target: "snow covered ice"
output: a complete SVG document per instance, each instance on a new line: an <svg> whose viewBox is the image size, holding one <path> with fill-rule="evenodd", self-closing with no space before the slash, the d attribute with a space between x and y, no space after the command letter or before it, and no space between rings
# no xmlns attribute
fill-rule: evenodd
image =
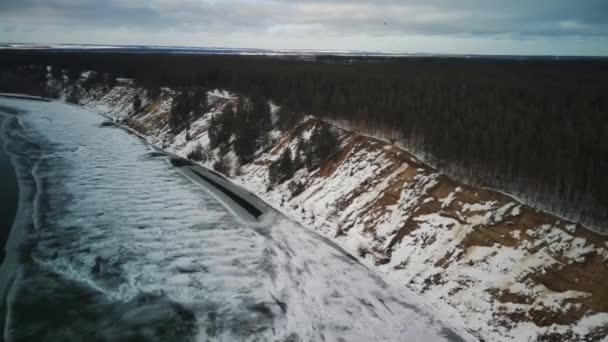
<svg viewBox="0 0 608 342"><path fill-rule="evenodd" d="M32 175L35 182L31 227L18 222L14 227L29 229L21 251L19 269L10 293L4 334L7 340L107 340L142 339L146 340L357 341L460 341L471 339L458 324L439 314L406 288L392 286L328 240L270 210L260 222L236 216L229 208L232 204L221 201L208 190L188 179L168 162L167 157L137 137L115 126L105 124L102 116L79 107L56 102L0 99L0 105L23 110L17 114L3 114L11 123L9 151L21 165L17 169Z"/></svg>

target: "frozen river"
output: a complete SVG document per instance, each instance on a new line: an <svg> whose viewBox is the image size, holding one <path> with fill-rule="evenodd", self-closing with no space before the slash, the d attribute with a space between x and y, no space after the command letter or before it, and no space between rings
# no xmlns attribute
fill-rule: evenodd
<svg viewBox="0 0 608 342"><path fill-rule="evenodd" d="M219 196L202 182L195 182L154 148L122 129L106 124L102 116L68 104L0 98L0 112L8 122L4 126L8 152L13 156L19 180L21 202L0 276L5 296L3 334L8 341L396 341L461 341L461 330L448 327L417 297L404 287L389 286L381 278L331 243L271 210L266 210L260 218L247 217L229 199Z"/></svg>

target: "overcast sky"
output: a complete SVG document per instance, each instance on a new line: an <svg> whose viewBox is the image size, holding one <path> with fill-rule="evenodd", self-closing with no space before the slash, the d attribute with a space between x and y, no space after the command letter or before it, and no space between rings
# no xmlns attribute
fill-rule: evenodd
<svg viewBox="0 0 608 342"><path fill-rule="evenodd" d="M61 43L266 48L351 50L401 52L515 54L608 55L608 0L379 0L373 1L353 0L88 0L0 0L0 42Z"/></svg>

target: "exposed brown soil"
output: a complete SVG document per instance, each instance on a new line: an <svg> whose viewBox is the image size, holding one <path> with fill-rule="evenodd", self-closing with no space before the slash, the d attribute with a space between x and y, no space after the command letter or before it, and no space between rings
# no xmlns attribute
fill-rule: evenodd
<svg viewBox="0 0 608 342"><path fill-rule="evenodd" d="M608 266L599 255L594 254L587 257L583 263L579 264L576 263L564 264L551 268L545 272L533 275L531 279L553 291L560 292L571 290L585 292L592 295L580 300L585 307L595 312L608 312Z"/></svg>
<svg viewBox="0 0 608 342"><path fill-rule="evenodd" d="M285 147L290 144L293 140L298 138L302 133L310 129L316 128L319 124L318 120L311 119L313 120L308 120L296 128L281 140L281 142L272 148L270 152L271 155L276 155L282 152Z"/></svg>
<svg viewBox="0 0 608 342"><path fill-rule="evenodd" d="M576 324L583 316L596 312L608 312L608 263L599 256L590 254L582 264L572 263L553 267L543 272L531 274L519 281L543 285L551 291L560 292L571 290L585 292L588 296L575 298L565 301L568 306L558 311L552 309L539 307L527 312L503 312L496 319L514 322L532 322L538 326L549 326L553 324L567 325ZM375 217L379 217L398 202L403 191L414 177L421 172L433 172L431 168L425 166L412 156L397 148L379 140L362 136L354 136L331 158L320 167L321 177L331 177L337 169L353 155L360 151L376 152L381 148L391 164L370 182L362 185L339 203L339 211L347 208L354 199L372 189L381 181L393 174L404 162L412 165L394 177L379 194L378 198L362 211L361 217L371 218L365 225L365 230L370 233L374 232ZM495 191L477 188L456 181L446 176L439 176L437 185L430 190L427 196L421 196L419 201L412 205L408 218L392 237L385 251L376 251L378 262L385 264L390 261L392 249L405 237L421 226L414 218L425 214L438 213L445 217L450 217L463 224L466 217L486 213L464 210L466 204L494 203L492 208L500 208L509 203L515 202L512 198ZM539 231L543 225L551 225L565 230L568 223L551 215L517 203L520 213L514 216L508 215L498 222L474 227L464 238L455 256L453 250L444 255L436 265L445 268L451 263L462 259L469 249L476 246L502 246L514 248L526 241L535 242ZM492 297L500 303L531 304L535 299L521 294L493 289ZM572 235L584 238L597 247L603 247L608 238L578 226ZM423 291L444 281L439 273L424 280ZM543 340L567 339L568 335L554 334L543 336ZM422 248L432 248L434 240L420 242ZM453 199L449 204L442 207L442 201L452 194ZM596 336L606 336L607 331L598 331ZM406 263L395 268L408 268ZM457 292L470 285L464 284ZM532 248L530 254L539 251ZM518 235L512 234L515 230L519 231Z"/></svg>
<svg viewBox="0 0 608 342"><path fill-rule="evenodd" d="M319 172L319 176L326 178L331 176L340 166L357 146L361 140L360 136L348 140L345 146L344 146L321 165Z"/></svg>
<svg viewBox="0 0 608 342"><path fill-rule="evenodd" d="M569 263L559 255L553 256L564 263L550 267L543 272L530 273L523 279L518 280L531 286L542 285L551 291L562 292L571 290L584 292L590 295L567 300L571 305L558 312L548 309L536 308L527 312L499 312L492 318L507 325L509 320L513 322L532 322L539 326L549 326L553 324L572 325L584 315L597 312L608 312L608 264L600 255L588 255L583 263ZM361 211L361 217L371 217L365 227L366 232L373 234L378 218L391 209L390 207L398 203L403 192L417 175L429 174L436 171L408 152L377 139L362 136L343 130L340 139L342 147L319 167L318 175L325 178L333 176L337 169L359 151L376 152L381 150L390 165L372 179L333 205L340 211L350 206L357 197L374 189L381 182L392 175L390 182L367 207ZM433 213L438 213L464 224L467 218L478 213L463 210L466 204L495 202L495 209L515 200L501 193L464 184L445 176L438 176L436 185L410 207L402 227L392 236L385 251L368 251L381 263L389 263L392 250L404 238L420 227L420 223L412 218ZM569 223L551 215L521 204L519 215L507 216L502 220L486 225L475 226L465 237L457 250L447 252L435 265L446 269L453 262L458 262L473 246L496 246L515 247L523 243L536 241L541 226L549 225L563 229ZM159 100L146 107L145 123L140 115L128 119L128 126L141 133L150 135L154 129L165 126L167 115L158 109ZM271 149L270 153L276 155L305 131L326 123L312 119L299 126ZM531 304L537 299L520 294L491 288L489 292L498 303ZM597 247L606 248L607 237L578 226L571 235L582 238ZM445 281L439 272L425 279L422 292ZM572 335L549 334L544 336L540 340L553 341L572 339ZM608 335L608 327L596 330L589 340L597 340ZM422 248L433 248L433 242L432 238L420 242ZM448 205L442 206L442 201L453 192L453 200ZM454 289L454 294L469 285L463 277L462 287ZM403 171L393 175L405 162L410 166ZM528 249L530 253L535 253L545 246ZM518 238L512 234L515 229L519 231ZM406 263L395 268L408 268ZM344 233L351 227L342 227ZM257 161L260 165L265 163Z"/></svg>

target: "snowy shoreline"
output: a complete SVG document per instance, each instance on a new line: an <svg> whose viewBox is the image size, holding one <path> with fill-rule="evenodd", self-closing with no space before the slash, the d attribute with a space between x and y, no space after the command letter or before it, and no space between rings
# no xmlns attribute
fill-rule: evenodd
<svg viewBox="0 0 608 342"><path fill-rule="evenodd" d="M157 145L152 137L141 133L119 120L120 116L113 116L102 112L96 108L85 105L77 105L68 103L107 118L111 120L114 125L138 137L158 151L173 158L184 160L193 165L188 167L176 167L184 176L197 185L203 188L224 204L227 209L242 219L251 223L251 215L225 193L209 185L207 181L200 178L193 169L200 171L220 182L230 190L262 210L262 215L256 220L260 227L266 226L277 220L279 216L292 221L298 225L304 230L320 239L340 253L381 279L387 284L391 284L393 279L383 272L375 268L369 260L355 256L350 249L339 241L335 241L316 230L308 227L306 223L296 217L292 217L282 208L271 202L264 200L258 193L258 189L248 186L242 179L234 178L229 178L212 170L201 163L189 160L172 149L167 149ZM436 314L439 320L449 324L458 331L461 336L465 336L469 339L478 339L472 332L464 327L458 314L453 308L445 306L438 301L421 302L421 298L417 298L417 304ZM221 98L231 98L226 92L222 93L217 91L210 94ZM410 291L410 287L405 287Z"/></svg>
<svg viewBox="0 0 608 342"><path fill-rule="evenodd" d="M602 300L602 290L580 276L563 278L562 274L574 272L582 277L584 264L592 263L602 276L608 255L603 237L562 220L518 203L512 197L455 182L424 165L420 165L407 153L385 143L347 131L341 131L345 159L337 159L325 165L330 172L321 175L317 170L300 170L291 181L272 189L267 186L268 166L285 147L294 149L298 140L310 138L311 127L326 124L317 121L298 133L273 131L271 135L278 140L273 151L261 151L254 162L237 170L231 161L228 179L264 199L272 207L355 255L389 283L414 292L448 316L465 321L469 332L481 338L501 340L507 338L526 339L553 335L577 337L605 336L600 325L608 319L603 309L592 303ZM167 87L155 102L144 97L145 111L133 112L132 103L134 96L143 96L144 90L125 82L111 89L94 89L84 94L81 103L90 111L102 114L158 149L186 158L196 143L208 147L207 127L209 115L198 116L189 129L177 133L165 125L175 92ZM541 312L557 319L549 326L529 315L521 321L520 312ZM225 91L208 92L209 97L229 101L235 97ZM289 184L306 183L305 192L292 197ZM207 151L207 160L198 164L211 168L217 151ZM568 318L565 314L582 307L580 317ZM522 297L526 302L512 302L509 293ZM218 115L221 103L211 108L211 114ZM389 244L395 235L400 241ZM382 198L396 202L380 203ZM336 231L345 228L339 236Z"/></svg>
<svg viewBox="0 0 608 342"><path fill-rule="evenodd" d="M170 167L171 152L157 156L153 147L145 142L143 148L135 140L132 154L120 150L129 139L121 140L124 133L113 129L97 133L103 126L101 120L73 113L62 115L72 110L51 105L57 111L46 113L45 104L35 105L41 115L32 115L27 118L58 142L67 141L62 150L72 163L63 164L69 176L67 185L60 180L46 184L52 178L43 162L37 168L46 190L53 193L53 200L60 200L71 191L80 191L79 202L85 201L88 206L77 205L65 213L74 217L57 216L53 221L42 221L52 229L41 232L60 239L55 242L73 254L64 256L54 243L45 250L38 249L36 262L67 279L73 279L118 302L131 299L138 291L155 289L168 290L170 298L189 304L199 301L195 308L201 313L199 325L206 324L204 319L209 299L196 286L200 281L210 289L217 289L215 279L227 281L212 300L237 314L256 315L255 305L269 305L276 318L274 325L287 336L294 330L304 338L326 334L330 339L335 336L358 336L347 340L364 340L364 336L391 336L390 340L396 340L398 336L424 336L457 341L473 339L458 323L452 330L452 322L441 317L419 297L400 287L385 283L375 270L363 267L331 240L286 219L268 206L266 213L256 220L250 217L240 229L233 221L248 218L238 214L239 207L227 202L221 192L198 180L204 191L194 188L189 181L178 176L191 171L190 167ZM123 258L126 281L121 280L119 287L106 287L90 272L100 253ZM197 272L189 268L179 274L165 273L173 270L173 260L167 253L193 262L177 264L178 269L199 261L219 274L211 278L206 270L194 281L188 281ZM157 212L156 205L173 211L171 218L162 225L153 224L144 231L139 229L143 218ZM140 179L139 170L143 175L164 177L170 171L169 184L184 190L184 194L170 193L150 186L155 178ZM98 212L112 212L124 226L97 225L88 218ZM216 208L226 207L237 216L210 215L200 203L214 204L209 197L221 198ZM132 192L141 194L138 205L142 216L125 221L125 216L139 212L121 208L132 201ZM253 310L234 295L233 288L241 288L252 296ZM135 256L121 253L120 245L128 241L139 241L129 249ZM27 288L23 273L19 273L17 297ZM211 225L202 229L196 224L185 230L182 219ZM249 193L225 179L231 190L244 197ZM113 201L101 201L89 191L100 191L99 195L113 194ZM121 168L107 168L107 160L121 159ZM73 249L64 235L78 237L78 248ZM231 257L240 260L239 266L224 258L228 249ZM41 182L28 184L28 190L40 190ZM254 194L249 200L264 205ZM281 309L276 303L289 304L289 309ZM264 324L263 320L253 319L251 324ZM241 273L243 266L256 272ZM82 131L75 129L79 123L84 124ZM345 315L346 308L357 313ZM27 231L24 226L20 235L24 236ZM229 225L218 229L218 223ZM6 322L12 322L9 311ZM5 331L8 337L16 331ZM108 215L99 220L112 220ZM91 247L92 252L79 246ZM74 224L82 229L72 230ZM38 205L46 205L44 198ZM309 322L305 326L296 322Z"/></svg>

